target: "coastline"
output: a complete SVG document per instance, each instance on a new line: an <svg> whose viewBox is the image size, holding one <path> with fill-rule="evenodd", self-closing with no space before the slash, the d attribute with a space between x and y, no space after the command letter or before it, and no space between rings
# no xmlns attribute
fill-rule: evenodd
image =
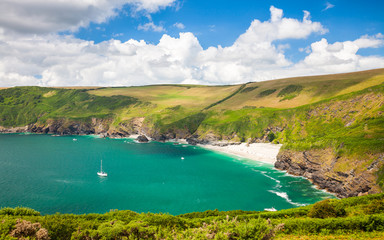
<svg viewBox="0 0 384 240"><path fill-rule="evenodd" d="M228 154L260 162L273 165L275 164L277 155L282 145L281 144L261 143L254 143L250 144L243 143L239 144L198 144L198 146L211 150Z"/></svg>

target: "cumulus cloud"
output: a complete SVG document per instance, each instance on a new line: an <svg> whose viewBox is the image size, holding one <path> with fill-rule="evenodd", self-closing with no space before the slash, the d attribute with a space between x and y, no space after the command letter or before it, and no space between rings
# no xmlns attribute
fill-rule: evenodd
<svg viewBox="0 0 384 240"><path fill-rule="evenodd" d="M148 13L154 13L165 7L170 6L176 2L176 0L83 0L79 1L57 0L0 0L0 29L8 34L10 33L25 34L43 34L69 30L74 31L81 27L88 26L89 22L102 23L117 15L119 10L125 5L128 4L134 7L136 11L144 11Z"/></svg>
<svg viewBox="0 0 384 240"><path fill-rule="evenodd" d="M379 56L364 57L358 55L358 49L380 47L383 43L383 35L363 36L353 41L329 43L325 38L312 44L307 50L308 54L301 62L295 63L286 58L284 51L289 45L281 44L281 40L292 39L303 39L312 34L324 34L327 30L320 23L311 21L308 12L304 12L304 17L300 20L283 17L283 10L271 7L271 18L267 21L254 20L246 31L230 47L210 47L206 49L202 48L196 36L192 32L180 33L178 37L174 37L164 34L157 45L132 39L125 42L117 40L111 40L99 43L77 39L72 36L62 36L54 34L39 36L27 36L16 38L0 38L0 86L32 85L49 86L125 86L163 83L230 84L266 80L282 77L352 71L384 66L384 58Z"/></svg>
<svg viewBox="0 0 384 240"><path fill-rule="evenodd" d="M365 35L353 41L336 42L331 44L324 38L317 42L311 43L311 53L302 61L295 65L295 69L303 70L308 68L312 72L329 73L333 73L353 71L374 68L384 67L384 57L372 56L366 57L358 55L358 50L365 48L376 48L384 44L384 40L382 34L378 34L375 36L369 36Z"/></svg>

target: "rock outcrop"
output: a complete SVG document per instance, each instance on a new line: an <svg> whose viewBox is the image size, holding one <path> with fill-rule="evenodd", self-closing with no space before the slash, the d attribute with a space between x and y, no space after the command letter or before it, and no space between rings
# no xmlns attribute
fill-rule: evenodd
<svg viewBox="0 0 384 240"><path fill-rule="evenodd" d="M380 188L376 183L376 178L375 174L379 168L379 165L383 165L382 156L376 156L377 159L376 164L372 164L364 169L356 163L355 165L344 166L345 171L339 171L346 162L351 163L352 161L347 161L336 156L331 149L322 149L299 152L301 151L281 150L277 157L275 165L276 169L285 170L290 174L306 177L319 187L334 193L340 198L350 197L355 196L380 192Z"/></svg>
<svg viewBox="0 0 384 240"><path fill-rule="evenodd" d="M18 127L10 127L8 128L0 126L0 133L18 133L27 132L28 130L28 126Z"/></svg>
<svg viewBox="0 0 384 240"><path fill-rule="evenodd" d="M137 141L141 143L147 143L149 141L147 137L145 135L141 135L137 137L136 140Z"/></svg>

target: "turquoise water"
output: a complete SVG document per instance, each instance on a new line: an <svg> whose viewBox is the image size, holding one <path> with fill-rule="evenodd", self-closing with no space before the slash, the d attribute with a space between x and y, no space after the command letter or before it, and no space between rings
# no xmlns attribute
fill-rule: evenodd
<svg viewBox="0 0 384 240"><path fill-rule="evenodd" d="M0 207L14 207L21 206L33 208L44 214L61 213L103 213L113 209L125 210L127 209L138 212L162 212L177 214L211 209L226 210L263 210L267 208L285 209L315 202L333 195L316 189L304 178L290 176L280 171L274 170L272 166L245 159L236 158L193 146L180 144L154 142L141 144L129 139L105 139L89 136L67 136L57 137L46 135L0 135ZM103 168L108 174L107 179L96 176L103 158Z"/></svg>

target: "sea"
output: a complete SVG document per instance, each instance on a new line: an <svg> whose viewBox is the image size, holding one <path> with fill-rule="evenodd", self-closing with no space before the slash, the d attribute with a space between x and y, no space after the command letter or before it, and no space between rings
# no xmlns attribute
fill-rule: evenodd
<svg viewBox="0 0 384 240"><path fill-rule="evenodd" d="M198 211L213 210L217 209L221 211L236 210L252 210L261 211L274 208L278 210L308 205L327 198L335 198L332 194L316 189L309 181L302 177L296 177L275 169L272 165L208 150L200 147L172 142L162 143L158 142L138 143L131 139L112 139L95 136L62 136L27 134L0 134L0 207L29 207L44 214L65 213L83 214L88 213L103 213L115 210L131 210L137 212L168 213L174 215ZM108 177L100 177L96 174L100 169L101 162Z"/></svg>

